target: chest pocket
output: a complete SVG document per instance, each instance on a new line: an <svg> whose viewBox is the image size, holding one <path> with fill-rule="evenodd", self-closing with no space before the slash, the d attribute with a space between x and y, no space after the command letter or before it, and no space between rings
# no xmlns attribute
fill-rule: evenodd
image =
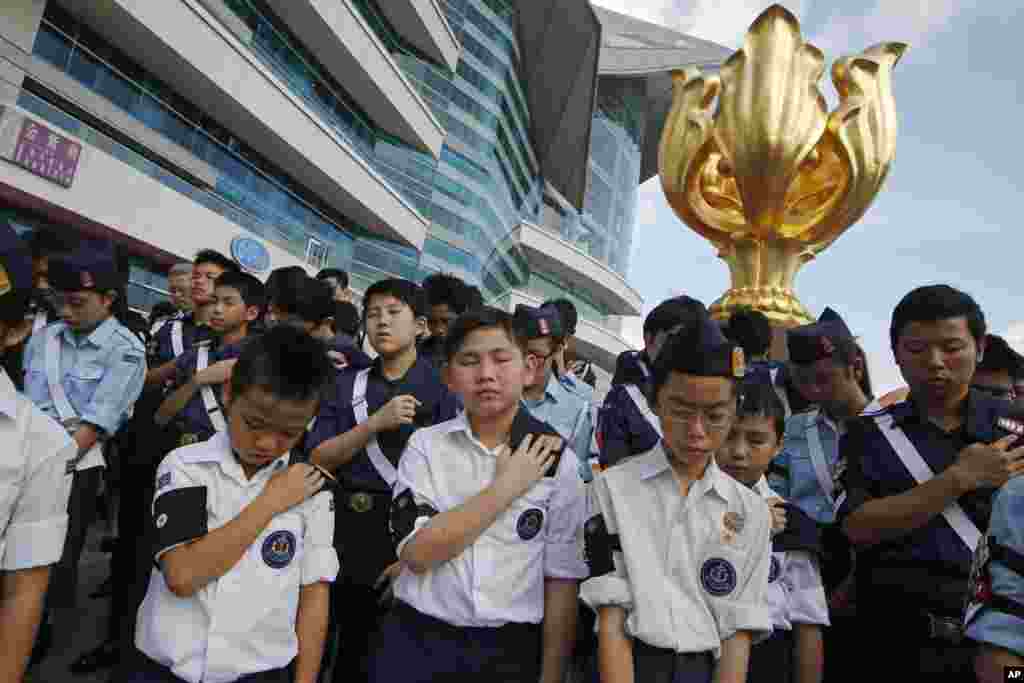
<svg viewBox="0 0 1024 683"><path fill-rule="evenodd" d="M505 512L496 526L501 541L511 544L534 543L542 543L546 536L550 500L555 490L555 482L552 478L544 477L539 481L525 494L516 500Z"/></svg>
<svg viewBox="0 0 1024 683"><path fill-rule="evenodd" d="M104 374L104 367L94 364L89 364L74 368L65 376L65 384L69 400L78 409L90 401Z"/></svg>

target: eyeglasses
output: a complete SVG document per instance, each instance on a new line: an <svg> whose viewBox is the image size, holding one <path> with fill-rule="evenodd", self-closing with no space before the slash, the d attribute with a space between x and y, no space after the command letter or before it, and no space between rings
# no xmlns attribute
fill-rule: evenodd
<svg viewBox="0 0 1024 683"><path fill-rule="evenodd" d="M977 384L973 384L969 386L975 390L985 393L995 398L1014 400L1016 397L1016 392L1014 388L998 387Z"/></svg>
<svg viewBox="0 0 1024 683"><path fill-rule="evenodd" d="M714 432L723 431L730 426L732 415L730 411L719 408L708 410L697 410L681 408L676 408L672 413L661 416L663 420L685 423L689 427L698 417L706 430Z"/></svg>

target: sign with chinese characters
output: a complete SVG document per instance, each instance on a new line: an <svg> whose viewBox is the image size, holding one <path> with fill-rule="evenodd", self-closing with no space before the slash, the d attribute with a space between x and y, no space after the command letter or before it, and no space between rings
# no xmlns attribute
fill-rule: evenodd
<svg viewBox="0 0 1024 683"><path fill-rule="evenodd" d="M13 163L45 179L67 188L71 186L76 173L82 150L81 144L55 132L33 119L24 117L14 150L8 159Z"/></svg>

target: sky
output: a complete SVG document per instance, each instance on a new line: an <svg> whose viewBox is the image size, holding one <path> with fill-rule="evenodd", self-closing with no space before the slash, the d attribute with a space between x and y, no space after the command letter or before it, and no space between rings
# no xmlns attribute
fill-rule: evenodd
<svg viewBox="0 0 1024 683"><path fill-rule="evenodd" d="M896 158L885 185L865 217L796 275L796 295L816 317L826 305L838 310L865 349L877 393L903 384L889 347L888 332L892 310L905 293L922 284L946 283L970 293L984 309L990 328L1024 351L1024 306L1017 297L1017 282L1024 274L1024 235L1021 220L1024 99L1017 94L1022 83L1017 46L1024 32L1024 4L1016 0L791 0L782 3L800 18L804 39L825 51L827 63L887 40L911 44L894 73L894 91L899 122ZM644 314L666 297L684 292L710 305L729 287L728 271L711 246L682 223L666 203L656 176L641 186L628 280L645 298ZM773 3L762 0L592 0L596 4L736 49L756 15ZM629 321L622 335L637 346L643 345L639 318ZM834 109L837 98L827 70L819 85Z"/></svg>

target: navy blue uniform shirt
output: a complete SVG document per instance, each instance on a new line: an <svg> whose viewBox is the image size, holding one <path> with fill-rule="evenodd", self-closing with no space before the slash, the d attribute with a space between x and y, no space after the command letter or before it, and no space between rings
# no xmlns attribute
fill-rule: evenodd
<svg viewBox="0 0 1024 683"><path fill-rule="evenodd" d="M973 555L941 515L936 515L927 524L905 535L861 550L858 554L858 607L874 612L888 610L895 603L908 610L926 610L947 616L957 616L961 610ZM848 422L848 431L840 440L840 456L846 459L847 466L842 478L846 496L836 516L839 523L871 499L898 495L918 486L870 415ZM898 403L873 415L890 414L935 474L939 475L955 462L960 451L972 443L990 443L1009 434L997 422L1011 411L1010 403L972 390L968 396L964 424L954 432L944 432L920 412L912 400ZM993 489L980 489L962 496L958 501L966 514L980 530L988 529Z"/></svg>
<svg viewBox="0 0 1024 683"><path fill-rule="evenodd" d="M395 381L388 380L381 372L381 358L374 360L367 382L366 398L368 415L372 415L394 397L404 395L413 395L422 405L417 409L414 424L404 425L398 429L376 434L383 454L396 466L409 438L417 428L436 424L455 417L457 404L455 395L450 393L430 361L421 355L403 378ZM325 441L353 429L358 424L351 403L354 381L358 370L346 369L339 373L327 398L322 402L315 426L307 442L309 452ZM390 493L390 488L373 466L364 449L336 473L346 489Z"/></svg>
<svg viewBox="0 0 1024 683"><path fill-rule="evenodd" d="M208 438L216 431L204 404L201 391L196 393L177 416L173 420L181 433L192 433L200 435L201 440ZM175 360L176 372L175 389L187 383L196 374L197 366L198 345L187 350ZM208 366L223 360L236 359L240 356L244 344L244 340L234 344L216 346L216 340L210 342ZM220 402L221 389L219 385L212 387L219 404Z"/></svg>
<svg viewBox="0 0 1024 683"><path fill-rule="evenodd" d="M626 390L626 385L635 384L645 396L651 388L651 376L646 354L642 352L628 351L619 356L612 386L604 401L599 420L599 437L600 461L603 466L608 467L616 464L627 457L648 451L659 442L660 436Z"/></svg>
<svg viewBox="0 0 1024 683"><path fill-rule="evenodd" d="M157 368L175 359L172 343L172 329L177 321L169 319L160 329L151 341L154 345L150 367ZM190 312L180 319L182 326L182 347L186 352L194 347L197 343L214 337L212 329L205 325L196 325Z"/></svg>

